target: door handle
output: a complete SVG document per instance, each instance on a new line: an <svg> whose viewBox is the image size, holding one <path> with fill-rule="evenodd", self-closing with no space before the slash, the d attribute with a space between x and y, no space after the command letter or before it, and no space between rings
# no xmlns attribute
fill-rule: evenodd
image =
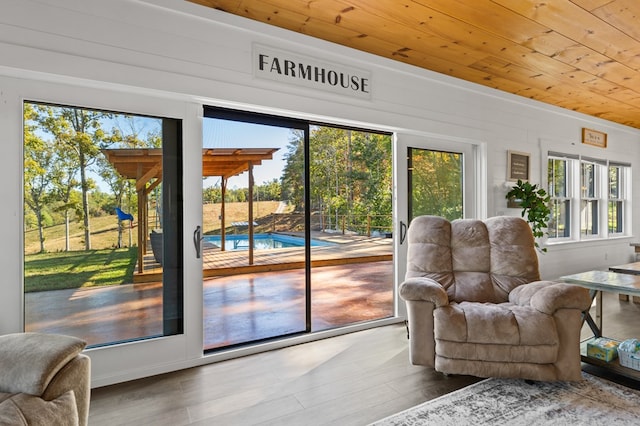
<svg viewBox="0 0 640 426"><path fill-rule="evenodd" d="M196 252L196 257L197 259L201 258L201 244L200 244L203 238L201 234L202 234L200 225L198 225L195 230L193 236L193 241Z"/></svg>
<svg viewBox="0 0 640 426"><path fill-rule="evenodd" d="M403 244L406 238L407 234L407 230L408 228L406 224L402 221L400 221L400 245Z"/></svg>

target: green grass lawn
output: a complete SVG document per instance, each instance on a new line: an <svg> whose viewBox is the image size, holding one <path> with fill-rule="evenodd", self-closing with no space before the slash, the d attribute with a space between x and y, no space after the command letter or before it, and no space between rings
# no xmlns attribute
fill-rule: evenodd
<svg viewBox="0 0 640 426"><path fill-rule="evenodd" d="M25 255L25 291L29 292L124 284L132 283L132 279L137 257L136 247L130 248L62 252Z"/></svg>

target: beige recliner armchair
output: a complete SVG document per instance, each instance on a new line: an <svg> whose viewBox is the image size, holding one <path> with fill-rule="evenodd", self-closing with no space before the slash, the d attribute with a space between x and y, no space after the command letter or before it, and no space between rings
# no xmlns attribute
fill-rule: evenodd
<svg viewBox="0 0 640 426"><path fill-rule="evenodd" d="M87 426L90 400L90 358L81 353L87 343L72 336L34 333L14 333L0 336L0 424L42 426L65 425Z"/></svg>
<svg viewBox="0 0 640 426"><path fill-rule="evenodd" d="M450 222L436 216L422 216L413 219L408 232L408 253L406 278L398 291L407 304L410 339L410 359L413 364L430 366L443 373L471 375L479 377L508 377L545 381L581 379L580 336L582 313L590 307L591 300L587 289L567 284L539 280L538 259L530 226L519 217L494 217L484 221L467 219Z"/></svg>

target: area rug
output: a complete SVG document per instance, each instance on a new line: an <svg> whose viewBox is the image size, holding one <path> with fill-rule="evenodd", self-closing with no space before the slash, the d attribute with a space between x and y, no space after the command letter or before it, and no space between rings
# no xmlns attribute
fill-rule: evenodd
<svg viewBox="0 0 640 426"><path fill-rule="evenodd" d="M640 392L588 374L583 372L584 380L579 382L529 382L513 379L487 379L386 418L372 424L376 426L453 425L528 425L640 425Z"/></svg>

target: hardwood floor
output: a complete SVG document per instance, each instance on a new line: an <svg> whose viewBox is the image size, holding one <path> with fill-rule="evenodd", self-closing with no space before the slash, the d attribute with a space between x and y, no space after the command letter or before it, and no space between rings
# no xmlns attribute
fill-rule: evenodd
<svg viewBox="0 0 640 426"><path fill-rule="evenodd" d="M461 376L444 376L428 368L409 365L405 325L394 325L355 333L269 352L93 390L90 414L90 425L251 425L255 424L286 425L362 425L475 382L476 378Z"/></svg>
<svg viewBox="0 0 640 426"><path fill-rule="evenodd" d="M403 324L383 327L218 363L93 390L90 414L90 425L312 425L363 425L468 385L480 379L467 376L445 376L430 369L409 365L406 333ZM607 335L621 339L640 335L640 330L635 326L640 318L640 304L618 300L617 294L605 294L604 329ZM585 366L591 372L634 387L638 384L610 376L606 372Z"/></svg>

